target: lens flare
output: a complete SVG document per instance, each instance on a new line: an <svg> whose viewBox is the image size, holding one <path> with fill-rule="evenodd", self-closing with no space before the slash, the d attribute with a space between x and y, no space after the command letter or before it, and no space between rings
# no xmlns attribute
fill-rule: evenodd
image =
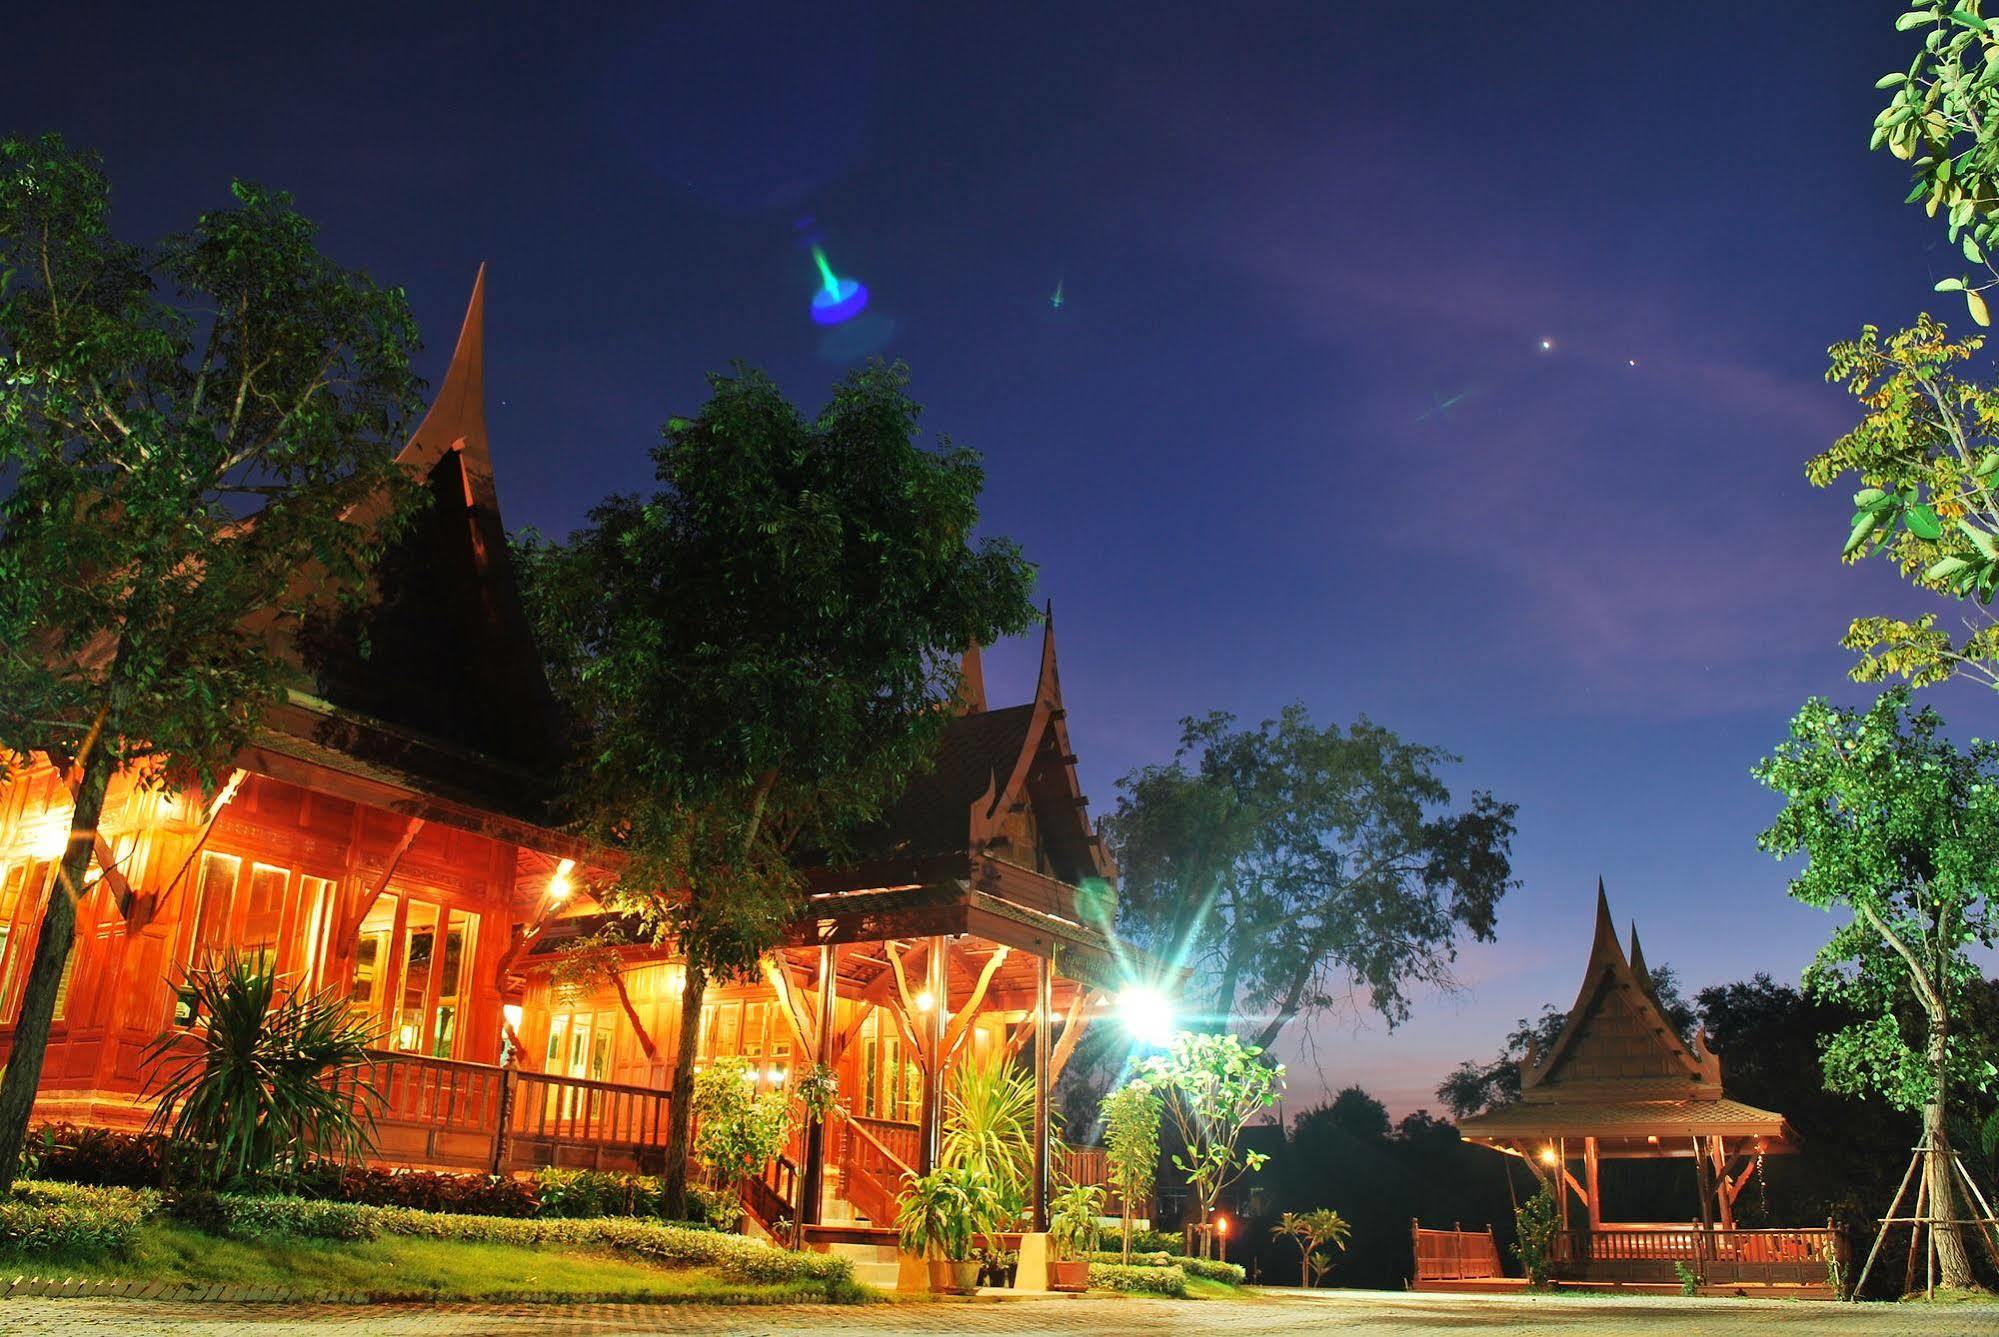
<svg viewBox="0 0 1999 1337"><path fill-rule="evenodd" d="M811 303L812 320L822 325L837 325L853 319L867 308L868 290L855 279L836 276L821 247L814 245L810 250L821 277L821 284L814 294Z"/></svg>
<svg viewBox="0 0 1999 1337"><path fill-rule="evenodd" d="M1162 1048L1170 1043L1176 1031L1176 1022L1171 1005L1157 990L1142 986L1134 986L1121 991L1118 1001L1120 1019L1128 1034L1141 1045Z"/></svg>

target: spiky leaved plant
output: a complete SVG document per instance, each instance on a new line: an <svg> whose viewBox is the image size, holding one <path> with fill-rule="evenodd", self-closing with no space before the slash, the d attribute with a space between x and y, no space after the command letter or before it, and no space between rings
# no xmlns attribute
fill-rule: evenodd
<svg viewBox="0 0 1999 1337"><path fill-rule="evenodd" d="M984 1061L968 1059L956 1068L946 1094L940 1165L969 1170L992 1186L1008 1224L1017 1219L1026 1204L1034 1166L1033 1132L1035 1095L1032 1077L996 1055Z"/></svg>
<svg viewBox="0 0 1999 1337"><path fill-rule="evenodd" d="M161 1034L147 1050L148 1090L156 1104L147 1129L211 1152L195 1159L199 1180L208 1187L245 1184L264 1176L292 1177L310 1155L356 1160L373 1144L375 1091L364 1077L370 1032L333 990L308 995L282 986L270 965L232 952L218 961L188 967L182 988L194 1008L190 1028Z"/></svg>

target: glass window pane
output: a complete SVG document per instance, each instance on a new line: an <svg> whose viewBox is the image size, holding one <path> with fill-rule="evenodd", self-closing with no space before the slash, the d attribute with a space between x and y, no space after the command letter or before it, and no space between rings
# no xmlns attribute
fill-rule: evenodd
<svg viewBox="0 0 1999 1337"><path fill-rule="evenodd" d="M194 928L189 951L189 960L199 965L207 955L225 950L229 942L229 931L241 861L237 857L204 851L201 862L195 901Z"/></svg>

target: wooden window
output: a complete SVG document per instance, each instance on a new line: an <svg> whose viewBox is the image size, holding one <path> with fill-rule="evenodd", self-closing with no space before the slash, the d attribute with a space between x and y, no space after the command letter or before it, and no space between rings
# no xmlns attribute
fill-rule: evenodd
<svg viewBox="0 0 1999 1337"><path fill-rule="evenodd" d="M473 917L457 910L448 914L446 930L437 963L429 1051L432 1057L449 1058L453 1056L458 1034L458 1021L463 1007L463 985L468 976L466 965L472 950Z"/></svg>
<svg viewBox="0 0 1999 1337"><path fill-rule="evenodd" d="M19 963L14 958L22 953L10 951L14 939L13 929L17 915L26 910L21 904L30 866L23 861L0 866L0 1021L7 1020L13 1000L12 978ZM31 938L24 925L20 936L24 947Z"/></svg>
<svg viewBox="0 0 1999 1337"><path fill-rule="evenodd" d="M387 991L387 979L399 902L397 897L385 894L377 900L359 928L355 948L353 981L349 995L349 1012L377 1028L381 1023L381 1014Z"/></svg>
<svg viewBox="0 0 1999 1337"><path fill-rule="evenodd" d="M332 881L324 878L305 876L301 878L300 943L301 954L298 958L298 977L309 988L317 985L328 928L334 902Z"/></svg>
<svg viewBox="0 0 1999 1337"><path fill-rule="evenodd" d="M242 862L239 857L204 851L201 858L191 919L193 925L188 947L188 961L200 966L210 954L218 954L227 949L237 885Z"/></svg>
<svg viewBox="0 0 1999 1337"><path fill-rule="evenodd" d="M863 1038L862 1063L862 1117L877 1118L881 1103L879 1097L880 1078L878 1041L873 1035Z"/></svg>

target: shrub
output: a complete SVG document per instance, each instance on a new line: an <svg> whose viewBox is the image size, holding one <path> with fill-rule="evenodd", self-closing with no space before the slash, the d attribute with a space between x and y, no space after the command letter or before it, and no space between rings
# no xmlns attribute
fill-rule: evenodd
<svg viewBox="0 0 1999 1337"><path fill-rule="evenodd" d="M99 1186L154 1188L162 1182L162 1164L167 1143L158 1136L62 1123L43 1124L31 1132L28 1150L32 1153L33 1169L25 1178Z"/></svg>
<svg viewBox="0 0 1999 1337"><path fill-rule="evenodd" d="M1181 1234L1151 1229L1133 1230L1131 1247L1136 1252L1162 1253L1178 1257L1184 1254L1184 1240Z"/></svg>
<svg viewBox="0 0 1999 1337"><path fill-rule="evenodd" d="M563 1218L610 1216L658 1216L663 1200L663 1181L656 1177L588 1170L569 1170L550 1167L538 1171L533 1182L540 1205L540 1215Z"/></svg>
<svg viewBox="0 0 1999 1337"><path fill-rule="evenodd" d="M211 1186L247 1184L260 1174L295 1174L313 1148L352 1159L368 1149L374 1124L366 1103L374 1091L352 1079L368 1064L368 1027L349 1013L347 1000L333 989L310 995L280 990L273 967L232 952L218 964L188 967L183 988L194 999L194 1022L187 1031L164 1033L148 1047L149 1093L157 1103L147 1130L210 1149L195 1165L198 1181Z"/></svg>
<svg viewBox="0 0 1999 1337"><path fill-rule="evenodd" d="M1134 1253L1130 1261L1130 1266L1152 1268L1179 1267L1187 1276L1207 1279L1234 1285L1243 1285L1246 1280L1246 1271L1241 1265L1217 1260L1181 1257L1158 1251L1143 1253ZM1120 1253L1113 1251L1101 1251L1087 1254L1088 1261L1095 1265L1121 1265L1123 1261Z"/></svg>
<svg viewBox="0 0 1999 1337"><path fill-rule="evenodd" d="M1555 1238L1561 1228L1560 1208L1548 1186L1544 1184L1536 1194L1516 1209L1517 1241L1513 1249L1522 1264L1530 1286L1537 1289L1544 1288L1549 1282Z"/></svg>
<svg viewBox="0 0 1999 1337"><path fill-rule="evenodd" d="M1160 1266L1127 1266L1119 1264L1092 1262L1089 1268L1089 1284L1092 1288L1184 1298L1186 1294L1187 1271L1177 1263Z"/></svg>
<svg viewBox="0 0 1999 1337"><path fill-rule="evenodd" d="M726 1056L695 1076L692 1110L697 1121L693 1144L694 1155L708 1171L715 1185L735 1192L743 1181L761 1172L769 1161L782 1151L791 1131L790 1099L781 1091L756 1092L753 1082L746 1079L755 1073L747 1059Z"/></svg>
<svg viewBox="0 0 1999 1337"><path fill-rule="evenodd" d="M221 1233L243 1239L282 1237L337 1240L371 1240L382 1233L376 1209L344 1202L310 1200L294 1197L231 1195L219 1195Z"/></svg>
<svg viewBox="0 0 1999 1337"><path fill-rule="evenodd" d="M300 1176L297 1189L300 1196L374 1206L406 1207L419 1210L510 1217L534 1216L542 1207L537 1184L507 1176L345 1166L318 1161Z"/></svg>
<svg viewBox="0 0 1999 1337"><path fill-rule="evenodd" d="M159 1207L158 1193L126 1188L87 1187L26 1181L15 1184L16 1198L0 1201L0 1247L17 1254L43 1255L62 1253L120 1258L128 1255L142 1224Z"/></svg>

